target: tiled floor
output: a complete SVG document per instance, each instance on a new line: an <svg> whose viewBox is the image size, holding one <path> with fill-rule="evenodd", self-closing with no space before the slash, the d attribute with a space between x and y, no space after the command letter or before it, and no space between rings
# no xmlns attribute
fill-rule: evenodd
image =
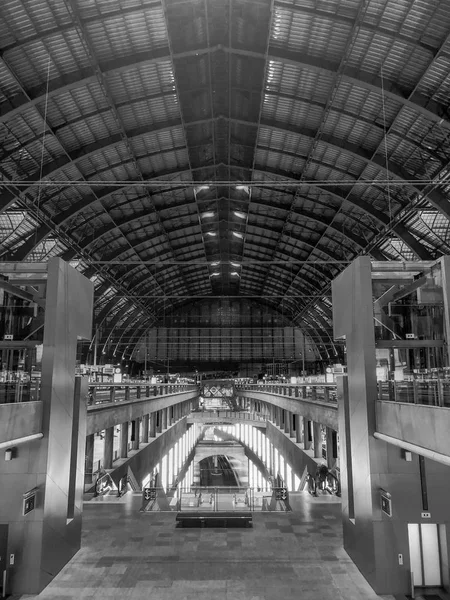
<svg viewBox="0 0 450 600"><path fill-rule="evenodd" d="M126 504L85 503L82 549L39 596L22 596L27 599L78 600L104 598L112 600L373 600L377 597L343 550L339 503L323 498L315 499L306 494L292 499L294 513L255 513L253 529L175 529L175 513L140 513L138 497Z"/></svg>

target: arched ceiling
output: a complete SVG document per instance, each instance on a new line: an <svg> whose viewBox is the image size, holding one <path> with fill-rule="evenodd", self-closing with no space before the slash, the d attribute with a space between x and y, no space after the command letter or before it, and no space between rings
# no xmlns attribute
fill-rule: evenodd
<svg viewBox="0 0 450 600"><path fill-rule="evenodd" d="M96 288L96 322L102 339L130 352L145 330L196 297L248 297L281 311L326 349L325 358L332 351L330 281L356 256L367 253L376 259L431 259L450 251L449 161L450 157L450 3L433 0L1 0L0 13L0 260L42 261L60 255L93 280Z"/></svg>

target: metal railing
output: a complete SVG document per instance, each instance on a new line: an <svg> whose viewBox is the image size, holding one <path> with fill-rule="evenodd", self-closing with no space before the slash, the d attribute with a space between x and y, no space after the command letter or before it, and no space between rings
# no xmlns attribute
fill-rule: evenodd
<svg viewBox="0 0 450 600"><path fill-rule="evenodd" d="M337 402L336 393L336 385L323 383L313 384L270 384L251 384L237 385L236 388L238 391L259 392L281 395L292 398L335 403Z"/></svg>
<svg viewBox="0 0 450 600"><path fill-rule="evenodd" d="M212 410L197 411L198 410L191 413L193 418L203 421L207 421L221 419L232 419L252 421L261 421L265 422L268 418L260 413L241 411Z"/></svg>
<svg viewBox="0 0 450 600"><path fill-rule="evenodd" d="M378 400L384 401L410 403L450 408L450 379L430 379L432 380L395 381L377 382L377 388ZM336 393L336 386L332 384L245 384L236 388L242 391L270 393L287 397L332 403L336 404L337 400Z"/></svg>
<svg viewBox="0 0 450 600"><path fill-rule="evenodd" d="M145 511L162 510L189 513L193 512L208 514L221 511L232 512L286 512L290 510L289 501L289 493L286 488L270 487L253 487L249 486L241 487L215 486L190 486L192 487L160 488L146 488L153 492L146 501L144 490L143 507Z"/></svg>
<svg viewBox="0 0 450 600"><path fill-rule="evenodd" d="M108 403L124 402L147 399L149 398L188 391L192 391L199 388L194 384L170 384L122 383L114 384L89 384L89 398L88 405L91 406Z"/></svg>
<svg viewBox="0 0 450 600"><path fill-rule="evenodd" d="M88 405L90 406L99 404L138 400L143 399L198 389L198 386L194 384L159 384L137 383L93 383L89 384L89 396ZM18 379L14 380L0 381L0 404L9 403L17 403L41 400L41 380L36 378L26 381Z"/></svg>
<svg viewBox="0 0 450 600"><path fill-rule="evenodd" d="M4 381L0 382L0 404L10 403L33 402L40 400L40 380L34 379L27 381L18 380L14 381Z"/></svg>
<svg viewBox="0 0 450 600"><path fill-rule="evenodd" d="M425 381L416 380L412 381L394 381L378 382L378 400L383 401L409 403L450 408L450 380L436 379Z"/></svg>

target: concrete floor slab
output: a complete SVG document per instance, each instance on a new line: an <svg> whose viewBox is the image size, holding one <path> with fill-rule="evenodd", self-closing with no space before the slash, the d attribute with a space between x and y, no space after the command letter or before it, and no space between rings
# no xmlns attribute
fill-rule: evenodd
<svg viewBox="0 0 450 600"><path fill-rule="evenodd" d="M140 499L120 504L86 503L84 507L82 549L39 596L22 596L22 600L86 600L106 598L110 600L238 600L318 600L374 600L378 598L355 567L342 547L342 531L339 501L318 501L307 494L298 494L293 504L296 511L289 513L254 513L253 528L228 530L194 529L176 529L174 513L139 513Z"/></svg>

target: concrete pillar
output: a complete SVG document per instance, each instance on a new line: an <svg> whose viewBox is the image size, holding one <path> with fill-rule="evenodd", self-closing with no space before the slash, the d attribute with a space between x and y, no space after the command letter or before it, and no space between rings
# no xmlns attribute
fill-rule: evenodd
<svg viewBox="0 0 450 600"><path fill-rule="evenodd" d="M320 423L314 422L313 423L313 437L314 453L314 457L317 458L322 458L322 448L321 431L321 427Z"/></svg>
<svg viewBox="0 0 450 600"><path fill-rule="evenodd" d="M156 414L157 423L156 426L156 431L157 433L161 433L162 431L163 417L162 416L163 412L162 410L158 410Z"/></svg>
<svg viewBox="0 0 450 600"><path fill-rule="evenodd" d="M311 442L309 436L309 422L307 418L303 417L302 419L303 423L303 436L304 448L305 450L309 450L311 445Z"/></svg>
<svg viewBox="0 0 450 600"><path fill-rule="evenodd" d="M275 421L277 426L280 427L281 427L280 409L276 405L275 410Z"/></svg>
<svg viewBox="0 0 450 600"><path fill-rule="evenodd" d="M143 416L142 425L142 443L148 443L149 431L149 414L147 414Z"/></svg>
<svg viewBox="0 0 450 600"><path fill-rule="evenodd" d="M290 432L290 436L291 438L296 436L295 428L296 426L295 418L295 414L294 413L290 413L290 417L291 419L290 424L291 422Z"/></svg>
<svg viewBox="0 0 450 600"><path fill-rule="evenodd" d="M149 434L150 438L152 438L156 437L156 412L154 412L149 414L149 426L150 424L149 430Z"/></svg>
<svg viewBox="0 0 450 600"><path fill-rule="evenodd" d="M274 453L274 447L272 443L269 447L270 451L270 471L273 476L277 475L276 474L275 472Z"/></svg>
<svg viewBox="0 0 450 600"><path fill-rule="evenodd" d="M284 420L284 429L286 434L290 436L291 426L291 414L288 410L284 410L283 412Z"/></svg>
<svg viewBox="0 0 450 600"><path fill-rule="evenodd" d="M138 450L139 448L139 429L140 419L138 418L132 421L132 431L131 435L132 449L134 450Z"/></svg>
<svg viewBox="0 0 450 600"><path fill-rule="evenodd" d="M296 423L296 443L301 443L303 440L303 428L302 417L296 413L295 417Z"/></svg>
<svg viewBox="0 0 450 600"><path fill-rule="evenodd" d="M328 427L326 429L326 447L327 465L329 469L333 468L335 464L336 458L337 458L335 454L336 448L336 432L332 428Z"/></svg>
<svg viewBox="0 0 450 600"><path fill-rule="evenodd" d="M110 427L105 430L104 446L103 463L104 469L112 469L113 457L114 432L114 427Z"/></svg>
<svg viewBox="0 0 450 600"><path fill-rule="evenodd" d="M86 436L85 462L85 474L84 481L86 485L92 483L93 464L94 452L94 446L95 434L90 434Z"/></svg>
<svg viewBox="0 0 450 600"><path fill-rule="evenodd" d="M166 430L168 426L168 410L169 409L165 408L161 410L162 422L162 431Z"/></svg>
<svg viewBox="0 0 450 600"><path fill-rule="evenodd" d="M122 423L120 427L120 458L127 458L128 454L128 436L129 422L127 421L123 423Z"/></svg>

